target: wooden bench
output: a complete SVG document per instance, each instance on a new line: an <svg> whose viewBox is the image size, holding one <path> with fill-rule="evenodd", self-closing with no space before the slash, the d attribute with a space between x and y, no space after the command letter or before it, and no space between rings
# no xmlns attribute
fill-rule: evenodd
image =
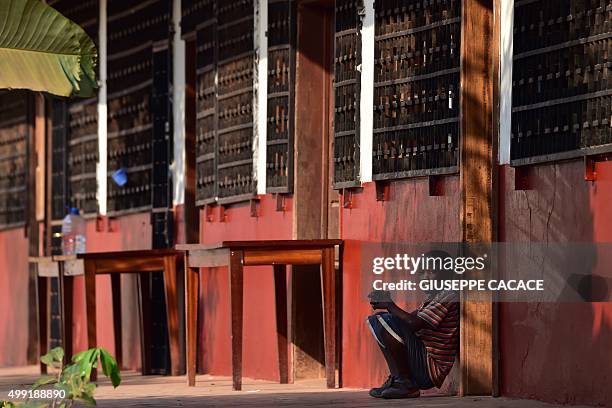
<svg viewBox="0 0 612 408"><path fill-rule="evenodd" d="M181 375L181 367L179 331L179 312L177 302L177 262L181 266L183 253L172 249L153 249L145 250L91 253L53 257L59 266L60 286L64 286L61 294L65 317L63 326L66 340L64 344L70 347L71 341L73 298L73 277L84 276L87 326L87 338L88 348L97 347L96 318L96 275L110 274L112 291L113 319L115 338L115 356L120 367L123 361L121 337L122 326L121 307L121 286L120 275L126 273L148 274L163 271L171 368L171 375ZM142 362L142 374L148 374L150 362L149 350L150 336L141 332ZM141 312L141 329L147 326L151 316L144 306ZM70 357L71 353L67 350L66 355Z"/></svg>
<svg viewBox="0 0 612 408"><path fill-rule="evenodd" d="M324 339L326 377L328 388L334 388L336 384L337 351L336 336L338 325L336 319L337 303L340 298L336 292L336 273L334 265L335 247L343 245L341 240L281 240L277 241L225 241L215 245L186 244L176 246L178 250L185 251L186 288L187 367L188 385L194 387L196 374L199 289L199 268L227 266L229 270L231 317L231 338L233 390L240 390L242 386L242 340L243 312L243 266L268 265L273 266L275 283L276 314L279 370L281 383L288 383L289 374L289 355L286 280L286 265L321 265L320 269L322 288Z"/></svg>
<svg viewBox="0 0 612 408"><path fill-rule="evenodd" d="M58 278L58 302L60 321L60 340L67 356L72 354L72 336L71 326L64 323L71 320L70 310L66 310L66 306L64 302L66 298L63 294L66 289L60 279L59 263L50 256L48 257L30 257L29 262L35 266L37 279L37 305L39 336L38 340L39 344L39 351L42 356L49 351L49 346L48 341L50 324L49 295L51 278ZM47 374L47 366L40 362L40 370L42 374ZM71 288L68 293L72 293Z"/></svg>

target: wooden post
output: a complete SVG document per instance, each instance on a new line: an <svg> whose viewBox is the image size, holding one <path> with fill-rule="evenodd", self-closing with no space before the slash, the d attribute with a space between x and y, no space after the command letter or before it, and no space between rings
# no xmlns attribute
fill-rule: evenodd
<svg viewBox="0 0 612 408"><path fill-rule="evenodd" d="M243 319L243 263L244 255L242 250L232 250L230 254L229 265L230 296L231 312L231 338L232 360L232 378L233 390L238 391L242 390L242 371Z"/></svg>
<svg viewBox="0 0 612 408"><path fill-rule="evenodd" d="M330 185L333 175L329 157L334 147L329 139L332 130L333 90L331 74L333 70L333 35L334 19L333 8L304 2L297 5L295 93L295 122L301 125L295 127L294 156L295 169L299 169L299 176L294 177L293 202L293 239L318 239L327 237L330 223L328 211L334 192ZM289 339L291 371L290 377L296 380L320 377L324 372L324 350L322 312L319 308L320 299L314 297L314 291L320 291L321 282L316 273L317 267L310 265L297 265L290 268L289 309ZM332 218L332 227L337 226L336 219Z"/></svg>
<svg viewBox="0 0 612 408"><path fill-rule="evenodd" d="M40 276L37 278L38 282L38 289L37 287L38 295L38 326L39 352L42 356L48 352L48 318L47 320L48 312L48 282L49 278ZM42 375L47 374L47 365L41 362L40 365L40 371Z"/></svg>
<svg viewBox="0 0 612 408"><path fill-rule="evenodd" d="M86 306L87 324L87 347L92 348L97 347L97 327L96 304L96 267L95 262L90 262L84 261L84 273ZM97 371L93 370L91 374L91 378L94 382L97 378Z"/></svg>
<svg viewBox="0 0 612 408"><path fill-rule="evenodd" d="M195 243L199 242L199 211L196 205L196 122L196 57L196 42L194 37L186 40L185 95L185 163L184 185L185 191L184 205L185 243Z"/></svg>
<svg viewBox="0 0 612 408"><path fill-rule="evenodd" d="M40 232L38 220L40 194L44 194L44 190L39 189L40 179L36 176L40 173L38 163L40 162L39 153L41 146L40 140L44 140L46 134L44 117L45 113L44 97L39 94L28 96L27 109L28 135L26 140L27 150L27 201L25 219L25 232L28 239L28 255L36 257L40 255ZM38 331L37 317L38 312L35 299L37 299L37 276L36 267L29 264L28 293L29 302L28 307L28 319L27 323L29 332L27 354L28 363L33 364L39 361L39 353L37 341Z"/></svg>
<svg viewBox="0 0 612 408"><path fill-rule="evenodd" d="M336 290L336 277L334 263L334 247L323 249L322 254L321 272L324 331L325 365L327 388L336 388L336 362L337 350L336 337L337 329L336 325L337 321L336 309L337 305Z"/></svg>
<svg viewBox="0 0 612 408"><path fill-rule="evenodd" d="M287 276L286 265L282 264L273 265L274 273L275 299L276 311L277 342L278 352L279 375L281 384L286 384L290 382L289 376L293 374L290 369L290 349L288 331L287 294Z"/></svg>
<svg viewBox="0 0 612 408"><path fill-rule="evenodd" d="M122 330L121 295L121 274L111 274L111 288L112 294L113 316L114 339L115 347L115 358L120 368L123 368L123 359L122 336Z"/></svg>
<svg viewBox="0 0 612 408"><path fill-rule="evenodd" d="M168 333L168 338L170 349L171 370L172 376L177 376L181 374L182 370L182 360L180 356L179 331L179 321L177 297L177 279L176 270L177 256L166 256L164 259L164 283L166 304Z"/></svg>
<svg viewBox="0 0 612 408"><path fill-rule="evenodd" d="M186 290L185 302L186 316L186 367L188 382L188 386L195 386L196 373L197 367L197 341L199 297L199 268L193 268L189 266L189 257L187 252L184 257L185 280Z"/></svg>
<svg viewBox="0 0 612 408"><path fill-rule="evenodd" d="M495 36L494 15L494 3L498 0L464 0L462 18L461 72L461 152L460 171L462 198L461 220L463 241L467 243L489 243L495 241L495 210L496 206L495 179L495 164L497 145L494 128L495 81L498 44L499 39ZM460 370L461 374L460 395L493 395L495 390L495 316L493 303L489 301L462 302L461 317Z"/></svg>

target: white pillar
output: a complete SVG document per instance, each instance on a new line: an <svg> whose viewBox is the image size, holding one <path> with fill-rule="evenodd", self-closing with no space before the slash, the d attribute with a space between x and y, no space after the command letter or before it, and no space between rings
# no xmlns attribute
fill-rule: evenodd
<svg viewBox="0 0 612 408"><path fill-rule="evenodd" d="M185 134L185 43L181 38L181 0L173 0L172 17L173 30L174 32L172 43L173 79L172 94L173 122L173 139L174 143L173 158L173 162L171 166L173 185L173 205L179 205L184 204L185 178L185 159L186 155Z"/></svg>
<svg viewBox="0 0 612 408"><path fill-rule="evenodd" d="M257 183L257 194L266 194L266 170L267 136L267 95L268 47L267 38L268 16L268 4L267 0L256 0L254 3L255 10L254 11L254 46L256 58L256 75L254 75L254 108L253 112L254 124L253 160L254 172Z"/></svg>
<svg viewBox="0 0 612 408"><path fill-rule="evenodd" d="M500 43L500 97L499 162L500 165L509 164L510 160L511 132L512 94L512 74L513 52L513 29L514 7L514 0L501 0Z"/></svg>
<svg viewBox="0 0 612 408"><path fill-rule="evenodd" d="M97 200L100 215L106 215L107 211L107 82L107 0L100 0L99 5L99 31L98 35L99 49L99 80L98 103L98 144L99 158L97 166Z"/></svg>
<svg viewBox="0 0 612 408"><path fill-rule="evenodd" d="M374 0L364 0L364 8L365 13L362 21L361 38L361 46L362 60L360 69L361 75L360 110L359 116L360 120L359 126L360 144L360 181L363 183L372 181L373 124L373 111L372 107L374 98L374 49L375 41Z"/></svg>

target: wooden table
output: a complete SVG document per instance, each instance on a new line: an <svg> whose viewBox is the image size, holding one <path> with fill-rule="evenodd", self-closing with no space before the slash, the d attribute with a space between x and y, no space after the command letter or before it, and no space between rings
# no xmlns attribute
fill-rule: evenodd
<svg viewBox="0 0 612 408"><path fill-rule="evenodd" d="M196 371L199 288L199 268L227 266L229 271L231 316L231 337L233 390L240 390L242 385L242 337L243 315L243 266L268 265L273 266L275 283L276 315L279 369L281 383L288 383L289 357L286 280L286 265L294 265L317 264L321 266L325 360L327 384L328 388L334 388L336 384L335 371L337 361L336 348L336 318L337 302L340 297L336 295L336 279L334 263L335 246L342 246L342 240L280 240L278 241L225 241L215 245L186 244L176 246L178 250L186 251L185 264L187 351L187 364L188 386L194 386Z"/></svg>
<svg viewBox="0 0 612 408"><path fill-rule="evenodd" d="M71 330L66 330L72 326L64 324L68 321L71 321L71 310L67 310L66 306L63 300L67 298L63 294L66 289L61 279L59 279L60 274L58 262L54 261L52 256L46 257L30 257L29 262L35 265L37 278L37 306L39 334L39 350L41 355L48 353L48 341L50 324L49 313L49 303L50 278L58 278L58 292L60 323L60 335L61 343L67 356L72 354L72 334ZM47 365L40 363L40 368L41 374L47 374Z"/></svg>
<svg viewBox="0 0 612 408"><path fill-rule="evenodd" d="M183 253L172 249L153 249L149 250L124 251L92 253L52 257L54 261L58 261L60 281L64 287L63 300L66 315L65 334L71 333L71 320L67 317L72 315L72 299L73 277L84 275L86 306L88 348L97 347L96 320L96 275L107 274L111 276L113 315L113 322L115 337L115 357L121 367L123 358L121 336L121 292L120 275L124 273L133 273L144 274L163 271L171 367L172 375L181 375L178 310L176 285L177 279L177 262L182 262ZM148 365L150 360L148 356L150 337L142 332L142 368L143 374L148 373ZM143 306L141 320L146 321L145 315L147 311ZM141 324L141 330L145 324Z"/></svg>

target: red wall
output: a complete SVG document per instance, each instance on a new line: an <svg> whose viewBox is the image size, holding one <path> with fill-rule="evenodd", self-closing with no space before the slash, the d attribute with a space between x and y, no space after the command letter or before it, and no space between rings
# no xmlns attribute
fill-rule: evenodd
<svg viewBox="0 0 612 408"><path fill-rule="evenodd" d="M243 361L243 373L245 377L278 381L279 377L277 360L274 289L272 269L268 267L249 267L245 269L244 282ZM226 268L202 269L201 278L200 348L199 361L200 371L217 375L231 375L231 354L229 296L229 282ZM213 222L208 222L203 210L201 214L200 229L200 242L205 243L213 243L225 240L292 239L292 228L291 199L286 199L286 212L276 211L276 201L273 196L266 195L261 198L259 209L259 217L251 217L250 205L246 203L238 204L226 208L224 222L220 222L219 207L214 207Z"/></svg>
<svg viewBox="0 0 612 408"><path fill-rule="evenodd" d="M429 196L429 186L427 177L394 182L390 184L389 201L376 201L376 193L374 183L367 183L361 193L353 193L353 209L342 209L341 220L341 236L345 241L343 276L343 339L342 350L343 386L348 387L369 387L380 384L389 373L379 348L365 324L365 317L373 313L368 301L362 294L368 291L361 288L362 280L360 276L360 241L389 242L455 242L460 241L458 176L443 177L444 196Z"/></svg>
<svg viewBox="0 0 612 408"><path fill-rule="evenodd" d="M0 321L0 366L18 366L27 364L28 328L28 299L28 275L28 242L24 235L24 228L0 231L0 310L2 314Z"/></svg>
<svg viewBox="0 0 612 408"><path fill-rule="evenodd" d="M537 304L500 304L500 345L502 393L507 396L538 399L561 403L576 403L609 405L612 398L612 356L612 303L605 303ZM530 180L531 190L514 191L514 170L505 166L500 169L501 182L500 195L500 240L512 242L520 241L585 242L612 242L612 162L596 163L597 180L594 184L584 181L584 165L582 160L534 167Z"/></svg>

